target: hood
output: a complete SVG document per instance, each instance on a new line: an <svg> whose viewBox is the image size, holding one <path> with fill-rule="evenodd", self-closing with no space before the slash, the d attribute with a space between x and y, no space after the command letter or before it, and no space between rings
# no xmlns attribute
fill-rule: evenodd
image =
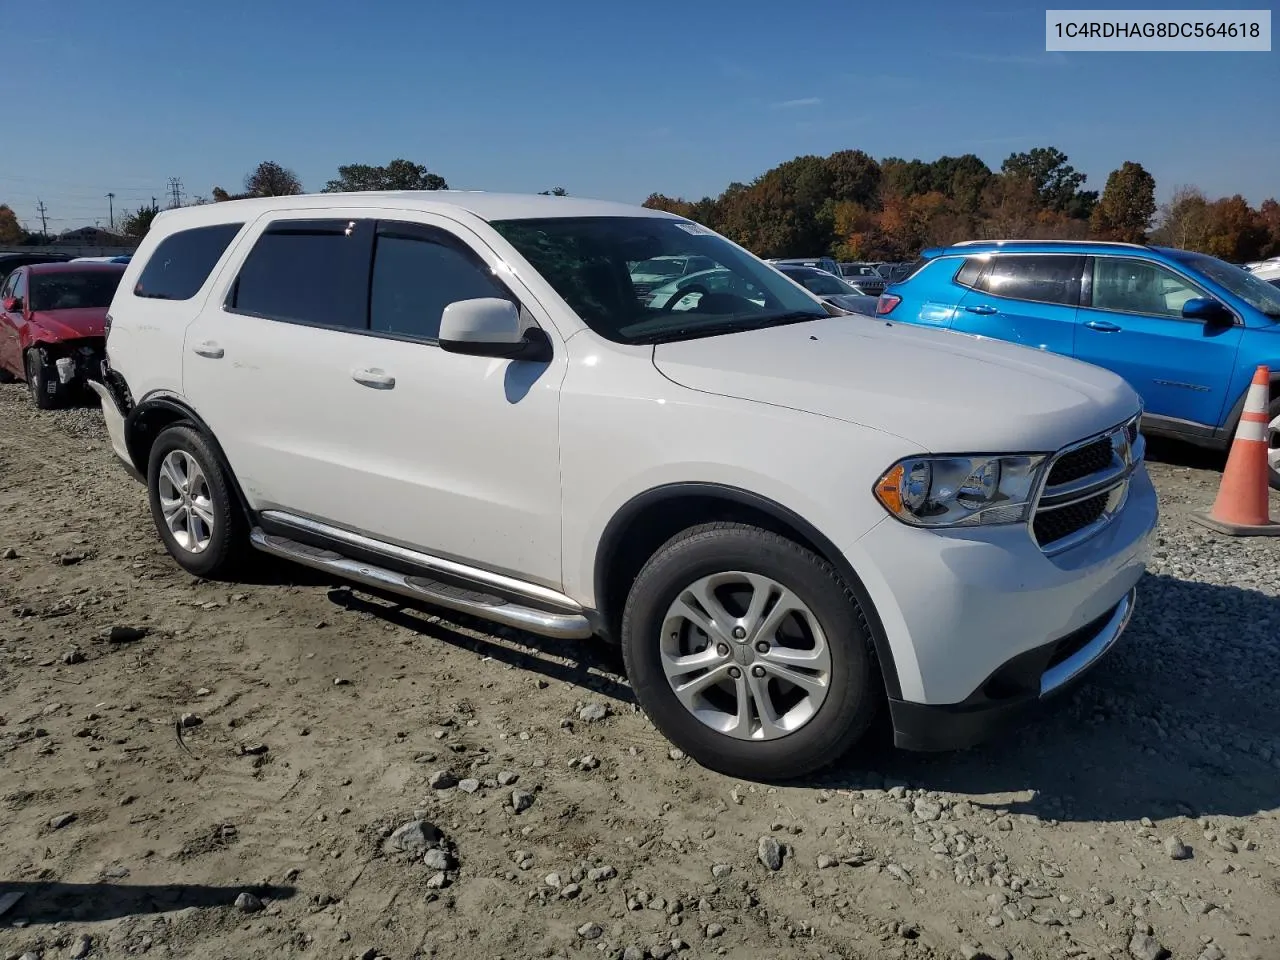
<svg viewBox="0 0 1280 960"><path fill-rule="evenodd" d="M105 318L109 308L81 308L50 311L34 311L31 316L32 323L47 333L48 338L39 338L53 341L70 340L91 337L103 337L105 333Z"/></svg>
<svg viewBox="0 0 1280 960"><path fill-rule="evenodd" d="M1100 368L1029 348L961 334L847 316L654 346L654 364L668 379L691 389L781 406L859 424L902 437L927 453L1050 452L1121 423L1139 409L1138 396L1122 379Z"/></svg>

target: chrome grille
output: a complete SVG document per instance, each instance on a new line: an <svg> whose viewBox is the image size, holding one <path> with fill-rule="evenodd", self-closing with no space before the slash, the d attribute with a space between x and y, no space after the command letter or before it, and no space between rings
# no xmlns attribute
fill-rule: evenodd
<svg viewBox="0 0 1280 960"><path fill-rule="evenodd" d="M1051 460L1032 521L1032 533L1039 546L1048 554L1059 553L1086 540L1104 528L1122 508L1127 497L1130 478L1142 460L1145 444L1138 431L1139 415L1099 436L1087 438L1058 452Z"/></svg>

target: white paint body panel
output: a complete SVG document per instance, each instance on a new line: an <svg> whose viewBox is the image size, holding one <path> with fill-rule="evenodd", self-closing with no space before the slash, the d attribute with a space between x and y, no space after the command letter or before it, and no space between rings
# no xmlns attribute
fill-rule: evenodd
<svg viewBox="0 0 1280 960"><path fill-rule="evenodd" d="M1068 633L1117 603L1141 574L1155 517L1155 496L1144 470L1135 475L1127 505L1113 525L1077 548L1046 558L1023 526L933 532L908 527L889 517L870 492L878 476L898 458L922 452L1049 452L1116 425L1137 411L1138 398L1119 378L1097 368L1016 346L852 316L652 347L620 345L596 336L485 220L553 215L668 215L589 200L443 193L274 198L193 208L160 217L158 232L263 215L378 217L426 223L451 230L503 276L553 343L555 360L540 366L449 354L427 344L287 324L227 313L221 301L262 222L240 236L201 293L199 317L136 300L128 293L157 235L156 229L130 265L114 305L109 357L140 400L151 388L181 391L212 428L254 509L281 509L562 591L588 609L595 607L596 552L608 523L632 498L666 484L701 482L733 486L776 502L816 528L843 553L866 587L886 630L905 700L955 703L1010 657ZM350 377L357 368L376 368L396 377L393 390L369 389ZM226 351L222 360L199 358L189 348L210 339Z"/></svg>

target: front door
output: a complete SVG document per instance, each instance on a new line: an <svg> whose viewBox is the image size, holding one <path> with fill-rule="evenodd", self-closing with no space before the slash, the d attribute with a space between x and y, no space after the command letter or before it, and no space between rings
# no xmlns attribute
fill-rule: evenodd
<svg viewBox="0 0 1280 960"><path fill-rule="evenodd" d="M25 300L26 294L25 272L20 269L13 272L6 280L0 293L0 366L16 376L25 376L20 343L20 330L25 323L23 307L14 301L18 299ZM4 306L13 301L15 309L9 310Z"/></svg>
<svg viewBox="0 0 1280 960"><path fill-rule="evenodd" d="M1215 427L1227 402L1227 393L1244 327L1238 325L1214 324L1182 317L1182 305L1189 299L1211 296L1188 279L1162 265L1136 257L1092 257L1079 314L1077 358L1109 369L1125 378L1143 398L1147 414Z"/></svg>

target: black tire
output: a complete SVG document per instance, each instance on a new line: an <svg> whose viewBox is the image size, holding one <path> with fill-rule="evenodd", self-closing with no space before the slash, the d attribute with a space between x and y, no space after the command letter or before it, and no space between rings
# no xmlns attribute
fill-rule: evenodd
<svg viewBox="0 0 1280 960"><path fill-rule="evenodd" d="M248 545L248 522L232 488L228 469L205 436L191 425L183 423L171 426L162 431L152 447L148 461L147 484L151 511L158 533L168 552L181 567L194 575L209 579L231 579L244 560ZM199 552L189 550L179 543L165 520L161 507L160 484L161 467L166 457L175 451L182 451L196 462L205 480L214 525L207 546Z"/></svg>
<svg viewBox="0 0 1280 960"><path fill-rule="evenodd" d="M37 409L46 410L56 408L58 399L57 393L50 393L48 389L49 384L47 359L42 348L34 347L27 351L24 358L24 365L27 384L32 403Z"/></svg>
<svg viewBox="0 0 1280 960"><path fill-rule="evenodd" d="M731 776L764 781L788 780L809 774L839 759L865 735L885 698L872 643L855 597L833 567L811 551L778 534L740 523L713 523L690 528L665 543L646 563L630 590L623 615L621 644L628 675L639 704L659 730L673 743L703 766ZM714 730L692 715L675 695L663 669L659 641L666 612L682 590L701 577L728 571L762 574L789 588L811 611L826 636L831 655L830 685L825 699L808 722L790 734L771 740L742 740Z"/></svg>
<svg viewBox="0 0 1280 960"><path fill-rule="evenodd" d="M1268 410L1268 423L1275 423L1280 416L1280 395L1271 400ZM1271 489L1280 490L1280 471L1274 466L1269 466L1269 480ZM1268 432L1269 450L1275 451L1280 445L1280 432L1273 434ZM1276 463L1274 456L1271 462ZM1277 389L1273 386L1273 391Z"/></svg>

